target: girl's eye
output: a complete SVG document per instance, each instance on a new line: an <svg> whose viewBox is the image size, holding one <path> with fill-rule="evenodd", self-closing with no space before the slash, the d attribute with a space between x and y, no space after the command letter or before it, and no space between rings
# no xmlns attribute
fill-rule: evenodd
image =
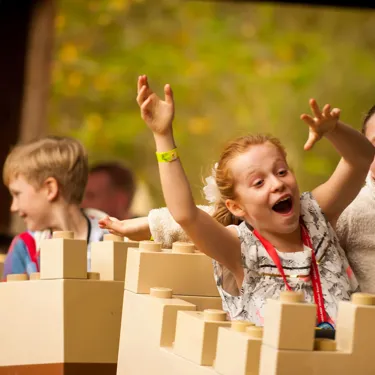
<svg viewBox="0 0 375 375"><path fill-rule="evenodd" d="M277 173L281 176L285 176L287 174L287 170L281 170Z"/></svg>
<svg viewBox="0 0 375 375"><path fill-rule="evenodd" d="M258 187L262 186L263 182L263 180L256 180L253 185L253 186Z"/></svg>

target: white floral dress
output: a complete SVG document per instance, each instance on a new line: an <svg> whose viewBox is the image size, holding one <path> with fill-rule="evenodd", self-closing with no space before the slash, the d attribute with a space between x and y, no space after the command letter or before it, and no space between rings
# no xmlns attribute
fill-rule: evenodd
<svg viewBox="0 0 375 375"><path fill-rule="evenodd" d="M237 227L241 244L241 248L244 271L244 280L239 295L233 295L224 290L224 283L228 291L228 285L233 284L233 276L217 262L213 260L215 277L219 292L223 301L223 307L232 320L247 320L262 326L264 322L264 308L267 299L273 298L277 299L281 291L286 290L283 279L274 263L261 243L253 234L244 221ZM334 323L337 314L338 302L342 300L349 300L352 293L358 290L358 284L332 227L328 222L312 194L308 192L301 195L301 216L309 233L313 246L318 264L326 312ZM277 252L279 256L290 287L294 290L304 290L306 301L314 303L314 296L310 277L311 259L311 249L305 246L304 251L291 253Z"/></svg>

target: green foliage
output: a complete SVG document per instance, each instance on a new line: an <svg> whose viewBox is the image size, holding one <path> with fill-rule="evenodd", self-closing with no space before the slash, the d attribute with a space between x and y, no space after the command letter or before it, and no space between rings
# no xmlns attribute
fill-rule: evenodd
<svg viewBox="0 0 375 375"><path fill-rule="evenodd" d="M148 183L157 204L163 204L152 136L141 120L136 102L136 83L138 75L147 73L153 87L161 94L164 83L170 83L174 91L176 103L175 137L198 204L203 202L200 191L202 180L218 157L222 145L227 141L246 132L267 132L279 137L287 147L290 161L298 176L302 190L310 189L325 180L335 168L338 157L328 142L323 141L310 152L303 152L303 145L307 137L307 127L299 118L300 114L309 110L308 99L313 96L322 104L328 102L342 109L342 119L359 128L363 114L373 103L373 84L375 77L373 58L375 35L371 30L375 20L375 12L258 4L165 0L161 1L91 0L84 2L66 0L60 2L56 25L56 47L53 71L53 90L50 105L50 132L71 135L80 139L89 150L91 161L114 158L127 160L133 166L139 177Z"/></svg>

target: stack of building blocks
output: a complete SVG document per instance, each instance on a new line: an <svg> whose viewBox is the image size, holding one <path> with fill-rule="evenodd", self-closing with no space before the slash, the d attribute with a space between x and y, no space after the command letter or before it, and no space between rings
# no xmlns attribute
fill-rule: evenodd
<svg viewBox="0 0 375 375"><path fill-rule="evenodd" d="M111 234L105 234L103 240L104 241L95 242L91 244L91 271L100 273L101 280L109 280L124 281L126 268L127 254L129 247L137 248L139 243L134 241L127 241L125 242L123 237Z"/></svg>
<svg viewBox="0 0 375 375"><path fill-rule="evenodd" d="M375 374L375 363L371 358L372 342L375 337L375 296L358 293L354 294L351 301L340 303L336 327L336 340L324 339L316 339L316 305L304 302L304 295L299 292L282 292L279 300L268 300L266 306L265 327L257 327L249 322L238 321L228 322L224 311L213 309L200 310L183 297L187 289L196 288L196 271L190 270L191 288L180 280L180 269L171 268L168 276L155 281L164 281L163 287L151 287L149 293L144 292L151 282L143 271L142 255L138 253L138 271L133 273L127 271L126 278L117 375L208 375L324 375ZM167 282L178 289L178 295L168 286ZM203 294L207 292L208 285L204 284L201 289ZM166 271L166 267L161 267L162 272ZM131 285L132 291L126 288Z"/></svg>
<svg viewBox="0 0 375 375"><path fill-rule="evenodd" d="M122 280L113 280L108 275L106 281L101 280L98 272L87 272L87 244L85 240L73 239L73 232L55 232L52 239L44 240L41 245L41 264L40 273L28 275L8 275L7 282L0 284L0 297L3 307L0 311L0 335L1 339L0 360L0 374L39 375L116 374L125 273ZM116 259L116 254L105 264L104 269L116 270L113 274L117 275L117 268L112 264ZM107 236L102 246L106 248L117 248L111 236ZM95 265L97 255L94 250L92 260Z"/></svg>
<svg viewBox="0 0 375 375"><path fill-rule="evenodd" d="M224 347L228 341L220 339L222 335L234 333L238 335L242 352L244 374L249 374L248 369L255 363L257 373L261 340L259 336L259 329L253 329L254 333L247 333L245 328L255 328L246 323L242 323L241 327L228 321L226 313L221 310L221 301L214 280L211 259L196 250L192 244L175 243L171 251L162 250L160 244L146 241L140 243L139 249L129 249L128 253L118 365L117 375L140 375L145 374L162 375L177 374L181 375L196 374L218 374L216 367L224 369L222 374L226 375L225 364L232 361ZM234 355L238 357L238 351Z"/></svg>
<svg viewBox="0 0 375 375"><path fill-rule="evenodd" d="M366 375L375 374L375 363L372 359L372 343L375 337L375 295L357 293L352 295L351 301L340 302L336 324L336 341L324 339L314 339L315 321L312 315L316 313L315 306L304 303L301 295L295 294L291 299L284 301L268 301L260 363L260 375L295 375L299 374L310 375L329 375L333 374L348 375L357 374Z"/></svg>
<svg viewBox="0 0 375 375"><path fill-rule="evenodd" d="M212 260L204 254L198 251L192 243L178 242L173 243L172 249L162 249L161 244L153 241L141 241L138 248L129 248L126 269L125 290L139 294L149 294L150 288L157 286L166 286L172 289L175 296L179 298L197 305L199 310L210 308L220 309L222 305L213 275L213 269Z"/></svg>

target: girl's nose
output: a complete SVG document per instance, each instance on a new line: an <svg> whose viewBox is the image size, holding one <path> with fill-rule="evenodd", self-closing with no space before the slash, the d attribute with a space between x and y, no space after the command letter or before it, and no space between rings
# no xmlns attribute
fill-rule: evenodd
<svg viewBox="0 0 375 375"><path fill-rule="evenodd" d="M283 190L284 186L285 186L283 181L275 176L274 176L272 180L272 191L279 191Z"/></svg>

